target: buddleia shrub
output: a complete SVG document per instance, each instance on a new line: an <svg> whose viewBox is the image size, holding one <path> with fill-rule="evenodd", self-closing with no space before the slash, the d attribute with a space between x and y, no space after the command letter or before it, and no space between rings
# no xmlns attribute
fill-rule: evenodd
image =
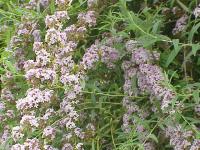
<svg viewBox="0 0 200 150"><path fill-rule="evenodd" d="M0 5L1 63L0 70L1 76L0 125L0 149L23 150L104 150L119 149L132 150L136 149L153 150L200 150L199 127L199 114L200 110L199 97L199 41L199 19L200 13L199 2L194 0L152 0L148 1L130 0L85 0L55 0L5 1L1 0Z"/></svg>

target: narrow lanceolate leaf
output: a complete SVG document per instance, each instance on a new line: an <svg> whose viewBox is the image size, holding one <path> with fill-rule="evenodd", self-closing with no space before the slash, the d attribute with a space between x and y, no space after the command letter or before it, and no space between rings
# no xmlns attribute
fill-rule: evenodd
<svg viewBox="0 0 200 150"><path fill-rule="evenodd" d="M152 45L156 42L157 42L157 39L155 38L153 38L148 35L145 35L141 36L137 39L139 42L140 43L144 46L142 47L146 47L145 48Z"/></svg>
<svg viewBox="0 0 200 150"><path fill-rule="evenodd" d="M200 26L200 21L199 23L192 27L192 28L190 32L188 37L188 41L192 43L193 38L195 33L197 33L197 29L198 30Z"/></svg>
<svg viewBox="0 0 200 150"><path fill-rule="evenodd" d="M16 69L13 64L9 61L8 62L6 59L5 64L12 73L16 73Z"/></svg>
<svg viewBox="0 0 200 150"><path fill-rule="evenodd" d="M194 99L197 104L199 103L199 91L197 90L196 89L193 93L193 95Z"/></svg>
<svg viewBox="0 0 200 150"><path fill-rule="evenodd" d="M54 13L56 8L55 7L55 2L52 0L50 4L50 10L52 14Z"/></svg>
<svg viewBox="0 0 200 150"><path fill-rule="evenodd" d="M153 45L154 43L162 41L171 41L171 39L166 36L157 34L153 34L149 35L145 35L141 36L138 38L137 39L139 42L140 43L144 46L143 47L147 48L148 47Z"/></svg>
<svg viewBox="0 0 200 150"><path fill-rule="evenodd" d="M148 134L148 138L149 138L156 142L157 143L158 143L158 139L157 138L154 134L150 134L149 136Z"/></svg>
<svg viewBox="0 0 200 150"><path fill-rule="evenodd" d="M171 64L181 49L181 46L179 46L179 41L180 40L176 39L172 41L174 46L174 48L169 55L165 65L167 67Z"/></svg>
<svg viewBox="0 0 200 150"><path fill-rule="evenodd" d="M190 13L190 11L188 7L183 3L179 0L177 0L177 2L181 7L183 10Z"/></svg>
<svg viewBox="0 0 200 150"><path fill-rule="evenodd" d="M200 44L192 44L192 52L195 57L197 52L199 49L200 51Z"/></svg>
<svg viewBox="0 0 200 150"><path fill-rule="evenodd" d="M0 75L4 70L4 68L0 67Z"/></svg>

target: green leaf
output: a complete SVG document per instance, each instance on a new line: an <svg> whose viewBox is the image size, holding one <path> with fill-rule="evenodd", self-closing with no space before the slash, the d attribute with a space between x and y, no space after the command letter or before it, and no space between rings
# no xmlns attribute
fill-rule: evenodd
<svg viewBox="0 0 200 150"><path fill-rule="evenodd" d="M12 52L10 51L6 51L6 50L2 52L1 55L1 59L5 59L9 57L10 55L11 57Z"/></svg>
<svg viewBox="0 0 200 150"><path fill-rule="evenodd" d="M198 58L197 63L198 67L200 64L200 58Z"/></svg>
<svg viewBox="0 0 200 150"><path fill-rule="evenodd" d="M200 139L200 132L197 132L196 135L197 139Z"/></svg>
<svg viewBox="0 0 200 150"><path fill-rule="evenodd" d="M195 57L197 52L200 48L200 45L198 44L192 44L192 51L189 52L184 59L184 62L187 62L193 54ZM197 64L198 66L198 61Z"/></svg>
<svg viewBox="0 0 200 150"><path fill-rule="evenodd" d="M85 89L85 84L86 86L85 80L81 80L81 82L80 83L82 88Z"/></svg>
<svg viewBox="0 0 200 150"><path fill-rule="evenodd" d="M152 28L152 33L157 34L155 33L159 32L162 21L161 20L157 20L154 24Z"/></svg>
<svg viewBox="0 0 200 150"><path fill-rule="evenodd" d="M199 103L199 91L197 90L196 89L193 93L193 95L194 99L197 104Z"/></svg>
<svg viewBox="0 0 200 150"><path fill-rule="evenodd" d="M12 73L16 73L17 72L15 67L14 66L11 62L6 60L5 63L8 68Z"/></svg>
<svg viewBox="0 0 200 150"><path fill-rule="evenodd" d="M151 46L155 43L159 41L171 41L171 39L169 37L162 35L157 34L153 35L153 33L150 37L150 35L145 35L141 36L138 38L136 39L144 46L142 47L147 47Z"/></svg>
<svg viewBox="0 0 200 150"><path fill-rule="evenodd" d="M178 4L182 7L183 10L190 13L189 7L188 9L187 6L179 0L176 0Z"/></svg>
<svg viewBox="0 0 200 150"><path fill-rule="evenodd" d="M4 68L0 67L0 73L1 75L4 71Z"/></svg>
<svg viewBox="0 0 200 150"><path fill-rule="evenodd" d="M53 14L55 11L56 10L54 0L51 0L50 7L51 14Z"/></svg>
<svg viewBox="0 0 200 150"><path fill-rule="evenodd" d="M171 42L171 39L168 37L164 35L157 34L154 36L156 36L158 41L164 41Z"/></svg>
<svg viewBox="0 0 200 150"><path fill-rule="evenodd" d="M138 43L140 43L144 46L142 47L148 47L154 44L157 40L156 38L153 38L147 35L142 35L144 36L141 36L136 40L140 42Z"/></svg>
<svg viewBox="0 0 200 150"><path fill-rule="evenodd" d="M120 8L121 11L124 17L124 18L128 24L128 29L131 30L132 30L139 33L145 33L147 29L146 26L146 22L138 17L138 15L133 12L129 11L128 10L126 5L126 1L122 0L120 0L119 4Z"/></svg>
<svg viewBox="0 0 200 150"><path fill-rule="evenodd" d="M200 21L199 23L192 27L191 32L190 32L188 37L188 41L192 43L193 37L194 35L197 31L200 26Z"/></svg>
<svg viewBox="0 0 200 150"><path fill-rule="evenodd" d="M176 39L172 41L174 46L174 48L169 55L165 65L165 67L166 67L170 66L168 65L172 63L172 62L175 58L181 49L181 46L179 46L179 41L180 40Z"/></svg>
<svg viewBox="0 0 200 150"><path fill-rule="evenodd" d="M154 134L150 134L149 136L148 134L148 138L149 138L156 142L157 143L158 143L158 139L157 138Z"/></svg>
<svg viewBox="0 0 200 150"><path fill-rule="evenodd" d="M194 56L196 56L196 52L200 49L200 44L192 44L192 52Z"/></svg>

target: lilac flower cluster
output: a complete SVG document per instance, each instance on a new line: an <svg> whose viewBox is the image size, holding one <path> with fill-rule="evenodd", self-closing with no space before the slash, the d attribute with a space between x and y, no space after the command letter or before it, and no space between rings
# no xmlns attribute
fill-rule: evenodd
<svg viewBox="0 0 200 150"><path fill-rule="evenodd" d="M91 8L92 9L96 7L97 5L97 0L88 0L87 3L88 8L90 9Z"/></svg>
<svg viewBox="0 0 200 150"><path fill-rule="evenodd" d="M82 60L81 64L82 64L85 70L90 69L93 67L95 62L97 62L100 58L98 51L99 51L99 48L97 44L94 44L90 46L91 47L87 49L86 52L83 57Z"/></svg>
<svg viewBox="0 0 200 150"><path fill-rule="evenodd" d="M25 58L27 54L27 53L25 50L30 43L32 42L32 37L33 39L38 41L41 39L37 29L37 23L34 22L34 19L29 16L23 16L22 18L22 22L18 25L16 33L18 35L13 36L7 49L10 50L11 48L14 52L14 55L16 63L15 65L18 71L19 70L23 70L23 66L25 62Z"/></svg>
<svg viewBox="0 0 200 150"><path fill-rule="evenodd" d="M75 41L71 41L66 32L61 29L62 25L57 25L60 27L55 29L53 26L48 26L48 22L45 23L48 28L45 40L49 45L49 47L55 47L55 49L51 50L54 52L55 64L53 64L53 68L55 68L59 73L60 71L59 79L60 83L61 83L68 88L65 91L64 97L61 103L60 104L60 116L64 116L58 123L58 125L64 129L66 128L66 129L75 134L77 133L75 132L77 128L76 123L78 120L79 115L78 114L75 109L75 105L79 102L78 98L80 94L81 90L81 82L80 84L81 74L78 72L74 72L74 68L76 65L72 58L72 55L76 48L77 44ZM68 142L70 141L72 137L68 138ZM64 19L66 18L62 17L59 19ZM61 24L62 20L58 23ZM55 21L54 23L51 24L55 24ZM65 145L64 143L63 148Z"/></svg>
<svg viewBox="0 0 200 150"><path fill-rule="evenodd" d="M0 113L1 111L0 118L2 131L0 134L0 145L6 145L8 139L10 138L11 134L10 126L7 124L12 120L16 118L14 117L18 117L18 116L13 108L14 107L9 107L12 106L14 103L15 105L15 96L12 91L16 89L16 84L14 83L13 74L9 71L8 70L8 69L5 65L5 69L6 71L4 75L1 75L1 79L2 87L0 94L1 94L0 101Z"/></svg>
<svg viewBox="0 0 200 150"><path fill-rule="evenodd" d="M139 47L138 42L131 40L125 44L128 54L132 54L131 61L123 61L122 68L124 72L124 80L125 78L124 87L124 94L126 95L123 100L123 105L126 111L123 117L123 124L122 128L125 133L129 133L134 125L136 130L139 134L144 135L139 139L143 143L145 138L148 133L144 126L137 123L134 119L133 114L137 115L142 120L149 116L149 113L143 113L142 111L136 102L132 102L132 98L129 96L135 96L140 95L145 92L150 94L150 103L155 98L161 101L161 109L164 113L168 109L171 102L175 97L175 93L168 85L164 84L165 78L161 70L157 65L153 64L155 61L159 60L159 54L156 52L151 52L143 48ZM166 128L166 135L170 140L170 145L174 147L175 150L181 150L186 149L195 150L199 149L199 140L194 138L194 134L191 130L184 131L180 125L179 126ZM144 149L155 149L155 143L150 141L145 143L144 144ZM139 84L135 85L133 82L136 77ZM152 106L152 112L157 111ZM198 106L194 109L198 112ZM146 112L148 112L148 108L146 108ZM179 103L177 106L181 105Z"/></svg>
<svg viewBox="0 0 200 150"><path fill-rule="evenodd" d="M136 103L131 102L131 98L127 97L130 96L137 95L137 91L134 91L134 88L132 86L132 81L137 74L137 68L135 68L134 64L130 61L124 61L122 64L122 68L124 72L124 87L123 85L124 94L126 95L128 95L123 98L123 106L126 110L125 114L123 116L123 123L122 127L124 131L124 132L129 133L131 130L130 125L133 124L132 120L131 118L133 113L137 113L139 112L139 108Z"/></svg>
<svg viewBox="0 0 200 150"><path fill-rule="evenodd" d="M198 4L198 5L193 11L193 13L196 19L197 18L200 16L200 4Z"/></svg>
<svg viewBox="0 0 200 150"><path fill-rule="evenodd" d="M123 86L125 97L124 95L123 102L123 108L124 106L126 112L123 116L123 123L122 128L125 133L129 133L134 129L130 128L134 125L136 131L141 135L139 140L143 143L145 140L145 138L148 133L144 126L137 122L133 116L133 114L137 115L141 120L143 120L149 116L148 110L144 111L138 106L136 102L133 102L131 97L129 96L137 96L139 93L139 89L138 89L136 84L133 84L137 81L136 79L138 76L139 71L138 66L139 62L148 62L149 60L147 61L147 56L149 56L145 53L145 55L140 55L144 53L144 49L142 48L137 49L136 42L132 40L126 43L126 48L129 53L133 53L132 56L131 61L127 61L125 60L122 64L122 68L124 72L124 86ZM144 149L146 150L151 149L155 149L155 145L154 142L150 141L147 140L144 144ZM134 56L135 53L139 57ZM141 52L141 54L136 53L137 52ZM131 46L133 46L133 49L131 49Z"/></svg>
<svg viewBox="0 0 200 150"><path fill-rule="evenodd" d="M41 145L38 139L34 138L32 139L28 139L23 143L25 144L16 144L11 147L11 150L23 150L27 149L32 150L42 150L41 147Z"/></svg>
<svg viewBox="0 0 200 150"><path fill-rule="evenodd" d="M78 25L73 25L75 24L72 25L65 28L65 32L68 36L68 39L71 40L75 41L78 40L82 40L86 37L85 36L87 29L85 26L85 25L79 27Z"/></svg>
<svg viewBox="0 0 200 150"><path fill-rule="evenodd" d="M42 82L50 80L50 81L54 81L56 78L56 72L54 70L47 68L48 69L41 68L37 68L35 69L31 69L27 71L25 75L26 79L31 81L31 83L33 83L32 79L33 80L35 81L34 77L35 78L41 81Z"/></svg>
<svg viewBox="0 0 200 150"><path fill-rule="evenodd" d="M122 67L125 73L125 77L124 91L129 93L130 95L132 88L131 89L132 79L131 79L134 75L138 80L138 86L140 93L142 92L146 92L155 97L158 99L161 99L161 109L164 109L163 110L168 107L172 99L174 98L175 94L172 89L162 85L165 79L163 74L161 70L158 66L152 64L153 62L158 60L159 58L159 53L155 52L156 51L151 52L141 47L137 48L137 42L131 40L127 42L126 47L128 52L132 52L132 54L131 61L125 61ZM131 46L133 46L132 50L131 51Z"/></svg>
<svg viewBox="0 0 200 150"><path fill-rule="evenodd" d="M85 24L87 26L91 27L96 25L96 18L95 11L89 11L85 13L80 13L78 16L79 24Z"/></svg>
<svg viewBox="0 0 200 150"><path fill-rule="evenodd" d="M174 35L175 35L181 32L186 28L188 17L187 15L183 15L182 17L178 19L174 28L172 32L173 34Z"/></svg>
<svg viewBox="0 0 200 150"><path fill-rule="evenodd" d="M37 127L39 126L38 119L33 115L24 115L21 120L20 123L21 126L24 127L26 126Z"/></svg>
<svg viewBox="0 0 200 150"><path fill-rule="evenodd" d="M25 78L32 87L27 90L26 98L17 99L16 105L17 109L22 113L20 124L12 129L12 138L16 143L11 149L33 149L32 145L36 145L36 149L57 149L50 145L57 136L57 132L53 126L49 125L49 120L54 120L54 126L58 127L63 133L63 138L61 146L63 150L75 149L82 150L84 144L80 143L73 144L77 141L77 138L74 142L74 136L78 137L80 140L85 138L85 133L82 129L78 127L77 123L79 120L79 115L76 110L77 105L81 99L82 84L81 83L84 78L84 71L73 61L73 54L77 47L79 41L84 39L86 32L88 28L96 25L96 13L92 8L96 6L91 1L89 6L88 4L89 11L79 14L77 23L64 28L63 27L63 23L70 19L66 10L68 8L72 1L66 0L55 0L56 8L54 15L47 15L45 19L45 24L47 29L44 42L41 42L40 30L34 28L34 30L31 34L34 40L33 47L33 51L35 52L36 56L35 60L28 60L23 63L23 68L25 71ZM27 139L25 132L28 128L32 134L36 129L43 131L42 137L45 141L43 142L36 139ZM43 6L47 6L49 1L30 1L28 6L26 7L34 9L39 4ZM64 94L64 98L61 99L54 90L50 90L58 85L65 87ZM25 36L29 34L29 30L25 28L19 32L19 36ZM105 47L105 55L110 55L115 56L111 49ZM20 139L26 139L24 144L17 144ZM38 115L38 110L42 115ZM106 58L105 61L109 61ZM54 105L56 109L53 109Z"/></svg>
<svg viewBox="0 0 200 150"><path fill-rule="evenodd" d="M39 89L29 89L27 92L27 96L25 98L21 99L20 99L16 102L16 106L18 110L24 111L28 109L31 109L38 108L39 105L43 103L47 103L51 102L53 96L53 92L52 90L48 90L48 89L42 91Z"/></svg>
<svg viewBox="0 0 200 150"><path fill-rule="evenodd" d="M130 53L132 53L137 47L138 46L138 42L134 40L128 40L125 44L126 51Z"/></svg>
<svg viewBox="0 0 200 150"><path fill-rule="evenodd" d="M0 144L3 145L6 143L10 136L9 126L8 128L8 126L4 126L4 130L3 131L0 135Z"/></svg>
<svg viewBox="0 0 200 150"><path fill-rule="evenodd" d="M50 63L50 54L43 48L42 48L43 44L40 42L35 42L34 45L34 50L36 54L36 61L30 60L26 61L25 65L24 63L24 68L26 72L25 76L28 81L33 84L37 82L35 81L38 80L41 82L48 81L53 82L56 78L56 73L54 69L52 68L47 67ZM42 49L40 49L41 47ZM38 50L39 49L41 50Z"/></svg>
<svg viewBox="0 0 200 150"><path fill-rule="evenodd" d="M55 4L57 5L58 10L64 10L69 6L71 5L72 1L73 0L55 0Z"/></svg>
<svg viewBox="0 0 200 150"><path fill-rule="evenodd" d="M13 127L12 132L12 137L15 142L22 138L23 138L24 134L22 132L22 128L21 130L20 126L15 126L17 127Z"/></svg>
<svg viewBox="0 0 200 150"><path fill-rule="evenodd" d="M136 103L131 102L131 99L128 97L124 97L123 100L123 106L126 110L126 112L123 116L123 123L122 128L125 133L129 133L131 130L131 124L133 124L133 120L131 118L133 113L137 113L139 112L139 108Z"/></svg>
<svg viewBox="0 0 200 150"><path fill-rule="evenodd" d="M46 27L47 27L52 30L49 31L54 32L56 32L53 34L57 34L55 33L59 31L55 30L56 29L61 29L62 27L62 26L61 22L67 20L69 20L70 19L68 15L67 11L57 11L52 15L48 15L46 16L45 21Z"/></svg>
<svg viewBox="0 0 200 150"><path fill-rule="evenodd" d="M56 130L52 127L51 126L47 126L43 131L43 137L44 137L51 140L55 139L56 134Z"/></svg>
<svg viewBox="0 0 200 150"><path fill-rule="evenodd" d="M159 67L155 65L143 64L142 63L139 67L140 75L139 73L138 83L140 90L144 91L148 91L149 92L158 99L161 99L161 109L163 109L163 110L168 107L172 99L174 98L175 94L172 89L165 87L160 83L164 81L164 77Z"/></svg>
<svg viewBox="0 0 200 150"><path fill-rule="evenodd" d="M197 116L200 116L200 105L199 104L195 106L195 112Z"/></svg>
<svg viewBox="0 0 200 150"><path fill-rule="evenodd" d="M12 93L9 89L5 87L5 89L4 87L1 91L1 99L12 103L12 101L13 103L15 99L13 94Z"/></svg>
<svg viewBox="0 0 200 150"><path fill-rule="evenodd" d="M144 149L147 150L152 149L152 150L156 149L156 146L154 142L148 139L146 139L149 131L145 127L145 126L140 123L138 123L136 119L133 116L133 114L137 115L140 119L144 121L149 115L148 110L144 111L141 109L139 107L135 102L132 102L132 99L128 97L124 97L123 101L123 105L126 110L126 112L123 116L123 123L122 128L125 133L130 133L132 129L133 130L137 130L136 131L139 135L140 133L139 140L142 143L144 143ZM133 127L134 125L134 129Z"/></svg>
<svg viewBox="0 0 200 150"><path fill-rule="evenodd" d="M142 92L146 92L150 94L152 100L152 96L157 99L161 100L161 108L165 113L165 109L168 108L172 100L176 96L173 90L162 83L165 79L161 70L157 65L151 64L159 58L159 54L155 52L151 53L143 48L137 48L137 42L133 41L128 41L126 46L128 53L132 53L131 61L124 61L122 65L122 69L124 70L124 77L125 81L124 86L124 93L129 96L124 96L123 103L124 108L125 106L126 112L123 117L123 124L122 129L123 127L124 132L128 133L132 130L130 125L136 125L136 131L143 134L145 138L148 133L144 126L136 123L132 115L136 114L142 119L146 118L150 114L142 114L136 102L132 102L130 96L136 96L142 94ZM180 126L175 127L168 127L166 130L166 136L170 138L170 143L174 148L176 150L181 150L186 149L195 150L199 149L199 140L195 139L192 131L183 131ZM144 144L144 149L155 149L155 145L151 141ZM132 87L134 77L136 77L139 83L133 87ZM140 138L141 142L143 142L144 138ZM131 46L133 47L131 50Z"/></svg>
<svg viewBox="0 0 200 150"><path fill-rule="evenodd" d="M114 48L111 46L113 46L113 42L110 46L108 43L102 43L98 40L96 40L94 45L93 43L86 51L82 59L81 64L85 70L86 70L90 69L94 67L96 62L100 61L106 64L108 68L113 68L115 66L114 63L115 62L119 59L119 55L118 51Z"/></svg>
<svg viewBox="0 0 200 150"><path fill-rule="evenodd" d="M100 49L101 49L102 53L101 61L105 63L109 68L114 68L114 66L115 66L113 62L115 62L119 59L119 55L117 50L114 48L107 46L102 45Z"/></svg>
<svg viewBox="0 0 200 150"><path fill-rule="evenodd" d="M30 0L28 4L27 4L24 6L28 9L35 10L38 8L39 5L41 8L45 8L48 7L49 3L50 5L50 0Z"/></svg>
<svg viewBox="0 0 200 150"><path fill-rule="evenodd" d="M174 150L181 150L185 149L192 150L196 150L200 149L200 141L199 139L195 139L194 134L191 130L182 130L184 129L180 126L182 125L178 125L174 126L170 126L166 128L166 135L170 140L170 145L174 147Z"/></svg>
<svg viewBox="0 0 200 150"><path fill-rule="evenodd" d="M135 66L134 63L133 63L130 61L124 61L122 64L122 68L124 72L124 86L123 84L124 93L128 95L129 96L135 95L136 96L138 94L136 89L134 90L133 84L133 80L137 75L138 70Z"/></svg>
<svg viewBox="0 0 200 150"><path fill-rule="evenodd" d="M165 79L163 74L161 70L157 65L152 65L155 61L159 60L159 53L155 51L151 52L139 46L138 42L133 40L129 40L125 45L128 54L131 54L131 58L129 61L125 60L122 64L122 68L124 72L124 85L123 87L125 96L123 100L123 105L126 111L123 117L123 124L122 129L128 134L131 130L131 125L134 125L137 132L143 135L140 139L141 142L144 142L145 138L148 133L148 131L145 127L134 120L133 114L137 114L138 117L142 120L149 116L148 109L146 107L146 112L142 111L136 102L132 102L132 97L140 95L145 92L150 94L150 97L154 97L157 99L161 99L161 109L164 110L168 107L171 101L175 95L171 88L162 85ZM152 141L147 141L144 145L144 149L155 149L155 145Z"/></svg>

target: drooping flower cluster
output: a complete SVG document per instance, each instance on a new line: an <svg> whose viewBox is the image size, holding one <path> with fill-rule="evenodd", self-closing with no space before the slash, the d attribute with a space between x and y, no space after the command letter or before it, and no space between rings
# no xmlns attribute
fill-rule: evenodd
<svg viewBox="0 0 200 150"><path fill-rule="evenodd" d="M37 28L38 28L38 23L36 22L34 17L33 17L29 14L22 16L21 21L19 24L15 24L17 25L16 34L12 37L10 42L7 48L8 51L12 50L15 53L13 53L15 60L15 65L16 69L20 71L23 70L24 62L25 64L26 56L28 55L28 51L27 49L32 42L35 41L41 41L40 32Z"/></svg>
<svg viewBox="0 0 200 150"><path fill-rule="evenodd" d="M200 16L200 5L198 5L193 11L193 13L196 19L197 18Z"/></svg>
<svg viewBox="0 0 200 150"><path fill-rule="evenodd" d="M122 68L124 72L124 84L123 89L125 94L129 96L133 96L134 95L136 96L138 94L137 89L133 86L135 86L134 83L134 79L136 79L137 74L138 70L135 66L131 61L124 61L122 64ZM136 83L136 80L135 81Z"/></svg>
<svg viewBox="0 0 200 150"><path fill-rule="evenodd" d="M199 139L195 139L193 131L189 130L185 130L180 126L182 125L177 125L175 126L168 126L166 129L166 135L170 140L170 145L174 147L174 150L181 150L185 149L192 150L196 150L200 149L200 141Z"/></svg>
<svg viewBox="0 0 200 150"><path fill-rule="evenodd" d="M9 139L10 135L9 127L8 126L4 126L3 132L0 134L0 141L1 145L7 144L6 143L8 139Z"/></svg>
<svg viewBox="0 0 200 150"><path fill-rule="evenodd" d="M22 98L17 101L16 106L23 116L21 118L20 125L13 128L12 133L13 140L17 143L19 139L25 139L24 144L14 144L11 149L26 148L32 149L32 143L36 145L37 149L56 149L51 146L51 144L56 137L57 139L57 132L53 126L49 125L49 120L53 121L55 126L61 130L63 134L63 139L60 146L63 149L83 149L83 143L76 143L77 140L74 141L74 135L80 139L85 139L85 133L82 129L78 127L77 122L79 119L79 115L75 109L81 98L81 92L82 88L81 83L84 78L84 72L78 66L73 59L73 55L75 52L79 41L84 39L86 32L88 28L96 25L96 18L97 14L93 9L96 5L92 3L89 7L89 11L79 14L77 18L78 19L77 23L71 25L64 28L63 24L70 19L66 9L71 3L71 1L65 0L57 0L55 3L57 7L53 15L47 15L45 19L45 24L47 29L44 41L41 37L41 32L37 29L32 33L34 42L33 45L33 51L35 52L36 56L34 60L28 60L23 63L23 67L25 71L25 77L31 86L28 90L25 98ZM40 142L36 139L26 139L27 138L24 133L28 128L32 134L36 129L43 130L42 138L45 140ZM52 89L58 85L64 86L64 97L59 97L56 92ZM31 1L27 7L31 6L33 8L38 4L43 6L48 4L48 1ZM19 32L24 35L28 32L22 31ZM105 55L110 55L108 51ZM38 110L42 115L38 115Z"/></svg>
<svg viewBox="0 0 200 150"><path fill-rule="evenodd" d="M87 49L87 50L83 57L82 63L85 70L90 69L94 66L94 63L98 61L100 59L99 56L98 51L99 49L97 45L93 44L92 46L91 44L91 47Z"/></svg>
<svg viewBox="0 0 200 150"><path fill-rule="evenodd" d="M126 51L130 53L130 54L137 48L138 42L134 40L128 40L125 44Z"/></svg>
<svg viewBox="0 0 200 150"><path fill-rule="evenodd" d="M34 10L38 9L38 6L42 7L40 8L45 8L50 4L50 0L30 0L28 4L27 4L24 6L28 9Z"/></svg>
<svg viewBox="0 0 200 150"><path fill-rule="evenodd" d="M128 96L136 96L137 94L137 89L135 88L134 87L133 81L137 74L137 68L135 68L134 64L130 61L124 61L122 64L122 68L124 72L124 87L123 85L124 94L126 95L128 95L123 98L123 106L126 110L126 111L123 117L123 123L122 127L125 132L127 133L131 131L130 125L134 123L131 121L131 117L133 113L139 112L139 108L136 103L131 102L132 99Z"/></svg>
<svg viewBox="0 0 200 150"><path fill-rule="evenodd" d="M42 91L39 89L29 89L27 92L27 97L18 100L16 106L18 110L25 111L29 109L34 109L39 107L39 105L43 103L43 104L50 103L52 99L53 95L53 91L52 90L48 90L48 89Z"/></svg>
<svg viewBox="0 0 200 150"><path fill-rule="evenodd" d="M166 87L161 84L165 79L163 74L161 70L157 65L152 65L155 61L159 60L159 53L155 51L151 52L139 46L138 42L133 40L129 40L125 45L128 54L131 54L131 58L129 61L125 60L122 64L122 68L124 72L124 85L123 87L125 96L123 99L123 105L126 111L123 117L123 124L122 129L128 134L131 130L131 125L135 126L137 132L143 135L140 140L143 142L148 132L143 125L138 124L134 119L133 114L137 114L138 117L142 120L149 116L149 112L151 108L147 109L146 107L146 112L142 111L136 102L133 102L134 96L142 95L144 92L150 94L151 100L153 95L157 99L161 100L161 109L164 110L168 107L171 101L174 97L174 93L171 89ZM144 149L155 149L155 145L150 141L144 144Z"/></svg>
<svg viewBox="0 0 200 150"><path fill-rule="evenodd" d="M97 0L88 0L87 3L88 8L90 9L91 8L92 9L96 7L97 5Z"/></svg>
<svg viewBox="0 0 200 150"><path fill-rule="evenodd" d="M4 87L1 91L1 99L4 100L5 100L12 103L12 101L13 103L15 99L13 94L12 93L9 89L5 87L5 89Z"/></svg>
<svg viewBox="0 0 200 150"><path fill-rule="evenodd" d="M27 80L31 80L29 81L33 83L33 80L36 80L34 79L35 77L37 81L37 79L40 80L42 82L50 80L50 81L54 81L56 78L56 72L53 70L48 68L46 69L41 68L37 68L35 69L31 69L27 71L25 76Z"/></svg>
<svg viewBox="0 0 200 150"><path fill-rule="evenodd" d="M0 115L1 127L2 131L0 134L0 145L5 146L6 146L7 142L11 135L11 130L9 125L8 125L10 121L14 120L16 116L17 118L18 116L19 115L15 113L15 108L12 106L15 105L16 98L14 94L13 95L13 91L17 89L17 87L14 81L14 77L12 72L11 72L7 66L3 66L5 67L5 74L1 75L1 79L0 79L2 84L2 88L0 94L1 94L0 101Z"/></svg>
<svg viewBox="0 0 200 150"><path fill-rule="evenodd" d="M96 25L96 18L95 11L89 11L85 13L80 13L78 16L79 24L83 24L87 26L91 27Z"/></svg>
<svg viewBox="0 0 200 150"><path fill-rule="evenodd" d="M183 15L182 17L178 19L174 28L172 32L173 35L175 35L183 31L184 31L185 27L186 28L188 17L187 15Z"/></svg>
<svg viewBox="0 0 200 150"><path fill-rule="evenodd" d="M17 127L13 127L12 132L12 137L15 142L22 138L23 138L24 135L21 130L20 126L15 126Z"/></svg>
<svg viewBox="0 0 200 150"><path fill-rule="evenodd" d="M129 93L135 91L131 87L133 83L134 82L130 79L134 76L138 81L136 86L135 84L135 88L138 86L140 93L142 92L146 92L155 97L161 100L161 109L164 109L163 110L168 107L172 99L174 98L175 94L172 89L167 87L167 86L162 85L165 83L162 83L165 79L163 74L161 70L157 65L153 65L152 63L157 60L159 59L159 53L155 52L156 51L151 52L143 48L139 47L138 49L136 45L133 45L138 42L136 42L128 41L126 45L127 51L130 52L131 50L132 54L131 61L125 61L123 65L123 69L125 73L125 78L124 91ZM132 45L133 46L132 51L130 45Z"/></svg>
<svg viewBox="0 0 200 150"><path fill-rule="evenodd" d="M38 119L33 115L24 115L21 120L20 123L21 126L24 127L26 126L37 127L39 126Z"/></svg>
<svg viewBox="0 0 200 150"><path fill-rule="evenodd" d="M158 99L161 99L161 109L163 109L163 110L168 107L173 98L174 98L175 94L172 89L166 87L161 84L162 81L164 81L164 78L162 73L159 67L155 65L143 64L142 63L139 67L140 74L138 78L138 84L140 88L140 90L144 91L148 91L149 92Z"/></svg>
<svg viewBox="0 0 200 150"><path fill-rule="evenodd" d="M200 105L198 105L200 104L196 105L194 109L197 116L200 116Z"/></svg>
<svg viewBox="0 0 200 150"><path fill-rule="evenodd" d="M23 143L25 144L16 144L11 147L11 150L21 150L25 149L34 150L42 150L41 145L38 139L34 138L32 139L28 139Z"/></svg>
<svg viewBox="0 0 200 150"><path fill-rule="evenodd" d="M44 129L43 133L43 137L47 138L51 140L55 139L56 131L55 129L50 126L48 126Z"/></svg>
<svg viewBox="0 0 200 150"><path fill-rule="evenodd" d="M100 61L106 64L108 68L112 68L116 65L113 64L119 59L119 55L118 51L114 48L113 47L113 46L116 41L112 41L113 42L112 44L110 40L110 43L106 42L108 43L99 42L101 41L97 40L96 39L95 43L90 46L86 51L86 52L83 57L81 63L82 66L83 64L83 68L86 70L90 69L94 67L96 62Z"/></svg>
<svg viewBox="0 0 200 150"><path fill-rule="evenodd" d="M143 145L145 150L149 150L150 149L154 150L156 147L155 143L151 140L149 140L147 136L149 131L148 130L147 128L136 120L133 115L137 116L142 121L144 121L149 115L148 110L144 110L139 107L136 102L132 102L132 100L131 98L127 96L126 98L126 95L123 99L123 106L126 110L126 112L123 116L123 123L122 128L125 133L130 133L132 129L133 130L137 130L136 131L140 136L139 140L142 144L143 143L145 144Z"/></svg>
<svg viewBox="0 0 200 150"><path fill-rule="evenodd" d="M13 92L17 87L14 81L14 77L12 72L10 70L8 66L4 65L4 66L5 72L4 74L1 74L0 83L1 81L0 102L0 112L1 130L2 131L0 134L0 145L5 146L6 146L7 142L7 141L11 135L11 133L10 126L8 125L10 121L14 120L16 116L18 116L19 115L15 114L15 109L12 107L15 103L16 98Z"/></svg>

